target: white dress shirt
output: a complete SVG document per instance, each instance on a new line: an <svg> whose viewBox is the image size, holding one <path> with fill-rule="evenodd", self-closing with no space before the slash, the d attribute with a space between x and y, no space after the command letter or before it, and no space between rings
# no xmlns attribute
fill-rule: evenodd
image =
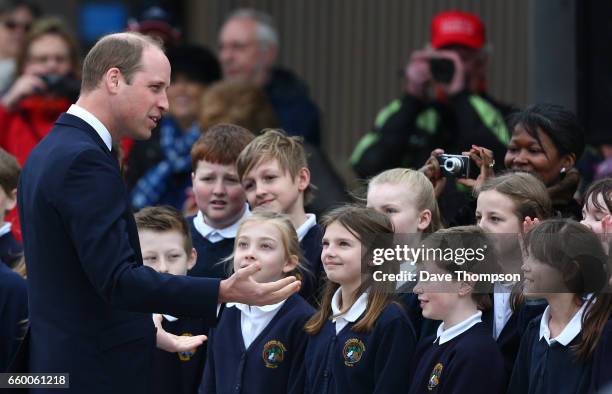
<svg viewBox="0 0 612 394"><path fill-rule="evenodd" d="M549 319L550 321L550 306L547 306L542 316L540 324L539 335L540 341L543 337L549 346L552 344L557 342L566 347L581 331L582 325L582 318L587 304L586 299L578 311L574 315L570 321L556 338L550 338Z"/></svg>
<svg viewBox="0 0 612 394"><path fill-rule="evenodd" d="M110 151L112 150L112 138L110 133L100 120L91 113L83 108L73 103L68 110L67 113L77 117L83 120L87 123L94 128Z"/></svg>

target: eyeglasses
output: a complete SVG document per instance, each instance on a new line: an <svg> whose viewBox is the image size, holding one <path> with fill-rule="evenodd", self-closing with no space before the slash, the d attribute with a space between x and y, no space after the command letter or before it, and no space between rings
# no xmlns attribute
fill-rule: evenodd
<svg viewBox="0 0 612 394"><path fill-rule="evenodd" d="M25 32L29 32L31 25L31 23L24 23L16 21L11 19L8 19L3 22L5 27L8 29L13 31L19 28Z"/></svg>

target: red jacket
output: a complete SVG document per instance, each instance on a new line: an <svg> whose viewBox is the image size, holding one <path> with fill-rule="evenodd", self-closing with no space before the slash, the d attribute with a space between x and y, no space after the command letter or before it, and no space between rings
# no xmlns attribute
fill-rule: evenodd
<svg viewBox="0 0 612 394"><path fill-rule="evenodd" d="M38 96L31 96L21 101L14 110L9 110L0 104L0 146L8 152L16 157L22 167L30 152L41 139L46 136L61 113L66 111L71 104L69 100L62 98L50 98Z"/></svg>

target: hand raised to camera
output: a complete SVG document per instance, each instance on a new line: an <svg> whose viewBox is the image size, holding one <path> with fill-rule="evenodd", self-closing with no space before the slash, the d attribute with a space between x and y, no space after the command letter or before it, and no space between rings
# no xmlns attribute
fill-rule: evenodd
<svg viewBox="0 0 612 394"><path fill-rule="evenodd" d="M301 284L293 275L274 282L268 283L258 283L251 276L260 270L259 263L253 263L246 267L240 269L227 279L221 281L219 291L219 303L232 302L236 302L251 305L261 306L274 304L286 299L295 292L299 291Z"/></svg>
<svg viewBox="0 0 612 394"><path fill-rule="evenodd" d="M431 182L433 186L436 198L440 196L446 184L446 178L443 177L437 157L444 154L444 150L439 148L433 150L430 155L423 167L421 167L418 171L422 172Z"/></svg>
<svg viewBox="0 0 612 394"><path fill-rule="evenodd" d="M477 193L479 192L485 180L494 176L494 172L493 167L495 163L492 151L488 149L474 145L473 145L469 152L463 152L462 154L470 157L479 168L480 172L479 176L475 179L463 178L457 179L457 183L471 188Z"/></svg>
<svg viewBox="0 0 612 394"><path fill-rule="evenodd" d="M39 76L35 75L24 74L18 78L5 95L1 98L2 103L6 108L11 109L15 107L22 99L46 88L46 84L44 82Z"/></svg>
<svg viewBox="0 0 612 394"><path fill-rule="evenodd" d="M427 94L427 86L431 79L431 74L428 62L428 60L431 56L432 51L428 49L414 51L411 55L410 60L405 69L406 85L406 92L410 95L421 99L425 99Z"/></svg>

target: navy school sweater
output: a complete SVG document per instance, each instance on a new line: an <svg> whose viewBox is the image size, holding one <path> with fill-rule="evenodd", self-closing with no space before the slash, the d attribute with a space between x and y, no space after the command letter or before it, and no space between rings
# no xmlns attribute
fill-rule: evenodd
<svg viewBox="0 0 612 394"><path fill-rule="evenodd" d="M516 313L512 313L511 317L503 328L499 336L496 341L504 358L505 369L508 377L511 376L515 360L518 353L521 338L531 320L543 313L547 305L545 300L530 300L522 304ZM482 320L493 336L493 330L494 308L493 307L483 313Z"/></svg>
<svg viewBox="0 0 612 394"><path fill-rule="evenodd" d="M603 329L600 339L596 347L592 362L591 387L589 392L598 392L603 391L604 388L610 389L612 384L612 317L611 315Z"/></svg>
<svg viewBox="0 0 612 394"><path fill-rule="evenodd" d="M309 271L302 279L302 285L299 294L313 306L318 306L319 292L322 283L323 273L323 268L321 260L322 244L323 233L320 226L316 223L306 234L300 242L300 246L304 259L304 264Z"/></svg>
<svg viewBox="0 0 612 394"><path fill-rule="evenodd" d="M505 392L507 379L504 367L504 359L487 326L482 323L478 323L451 340L439 346L437 339L434 344L435 336L424 338L420 341L410 369L411 373L411 384L409 393L413 394L422 393L472 393L492 394Z"/></svg>
<svg viewBox="0 0 612 394"><path fill-rule="evenodd" d="M197 252L197 260L195 266L188 272L188 276L214 278L220 278L224 279L228 277L227 267L226 264L220 263L223 259L231 255L233 251L235 238L224 239L216 243L212 243L201 235L194 226L194 216L187 219L189 224L192 238L193 246Z"/></svg>
<svg viewBox="0 0 612 394"><path fill-rule="evenodd" d="M206 352L206 342L193 352L170 353L159 349L155 349L153 360L152 391L153 394L192 394L196 393L202 377ZM165 319L162 322L162 327L168 332L180 336L184 335L193 336L207 334L208 328L202 319L192 318L181 318L172 322Z"/></svg>
<svg viewBox="0 0 612 394"><path fill-rule="evenodd" d="M20 242L15 239L11 231L6 234L0 236L0 261L6 263L10 268L14 268L19 261L23 255L23 248Z"/></svg>
<svg viewBox="0 0 612 394"><path fill-rule="evenodd" d="M300 295L294 294L286 300L272 320L250 345L248 349L245 349L241 328L241 312L236 308L225 308L216 328L210 330L209 334L206 366L199 393L266 393L270 394L301 393L304 385L304 352L308 336L303 329L305 323L315 311Z"/></svg>
<svg viewBox="0 0 612 394"><path fill-rule="evenodd" d="M0 372L5 372L9 365L26 331L27 324L24 320L28 318L28 307L27 288L26 281L16 273L10 270L4 262L0 261Z"/></svg>
<svg viewBox="0 0 612 394"><path fill-rule="evenodd" d="M530 322L522 338L518 354L511 377L508 393L525 394L562 393L569 393L576 394L589 392L592 365L592 361L582 362L577 359L571 347L579 343L582 336L580 332L566 347L556 342L549 346L544 338L539 338L540 323L542 316L538 316Z"/></svg>
<svg viewBox="0 0 612 394"><path fill-rule="evenodd" d="M399 393L404 392L409 383L407 372L416 344L414 328L402 307L396 303L391 303L386 307L378 318L372 331L368 333L357 333L352 330L354 323L349 323L336 335L335 323L328 321L318 334L310 337L304 362L306 367L306 392L319 394L332 393L370 394L375 393Z"/></svg>

